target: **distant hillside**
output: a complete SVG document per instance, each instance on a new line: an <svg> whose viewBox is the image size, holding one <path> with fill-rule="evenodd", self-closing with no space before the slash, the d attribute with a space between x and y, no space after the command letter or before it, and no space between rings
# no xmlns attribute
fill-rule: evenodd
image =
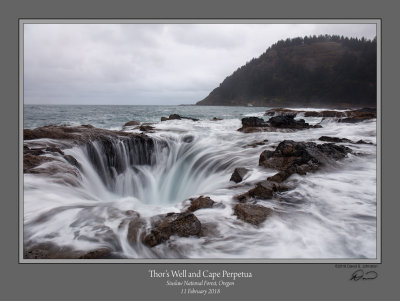
<svg viewBox="0 0 400 301"><path fill-rule="evenodd" d="M197 105L233 105L274 106L357 106L364 105L375 106L377 94L376 88L377 48L376 38L372 40L339 37L326 35L291 39L279 41L266 50L259 58L252 60L229 76L203 100L199 101Z"/></svg>

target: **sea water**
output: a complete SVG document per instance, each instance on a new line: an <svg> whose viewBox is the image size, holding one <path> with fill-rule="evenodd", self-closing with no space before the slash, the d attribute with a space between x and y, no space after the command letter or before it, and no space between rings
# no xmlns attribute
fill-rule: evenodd
<svg viewBox="0 0 400 301"><path fill-rule="evenodd" d="M268 108L254 107L153 106L53 106L25 105L24 110L24 128L33 128L50 124L69 125L91 124L96 127L122 131L124 123L131 120L154 123L155 132L146 134L169 148L155 147L156 164L129 167L106 184L92 165L83 147L77 146L64 149L64 153L75 157L81 166L81 184L77 187L55 181L45 175L33 174L24 174L24 239L33 242L48 242L81 250L108 247L123 258L247 258L290 259L375 258L377 242L376 210L377 206L376 149L376 119L353 124L341 123L329 119L299 117L312 124L320 123L322 127L293 132L271 132L243 133L236 130L241 127L241 117L256 116L269 120L264 114ZM275 213L258 227L239 220L233 214L234 196L247 191L257 183L276 173L276 170L267 169L258 165L260 153L264 150L273 150L282 140L290 140L321 143L318 138L322 136L333 136L357 141L362 139L372 144L360 144L342 143L353 150L352 154L332 165L306 175L291 175L286 184L294 188L270 200L258 200L259 204L273 209ZM121 227L122 217L115 213L130 210L136 211L149 223L151 216L172 212L179 212L187 208L190 197L197 197L201 195L208 196L219 204L211 208L198 210L194 213L201 223L212 229L212 235L201 237L183 237L173 236L166 242L151 248L139 243L132 245L127 242L127 226ZM239 185L228 180L236 167L246 167L250 171ZM172 114L201 119L196 122L189 120L175 120L160 122L160 118ZM251 143L268 140L265 145L250 146ZM120 159L126 160L126 153L122 149ZM191 137L191 143L184 142L186 135ZM141 132L137 129L124 128L130 132ZM223 120L212 121L213 116Z"/></svg>

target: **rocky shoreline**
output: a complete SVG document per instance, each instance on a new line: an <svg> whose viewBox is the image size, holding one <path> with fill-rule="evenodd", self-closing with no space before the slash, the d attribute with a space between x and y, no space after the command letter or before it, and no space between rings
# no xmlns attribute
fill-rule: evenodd
<svg viewBox="0 0 400 301"><path fill-rule="evenodd" d="M77 159L70 155L65 154L63 150L76 146L85 147L97 171L104 174L103 178L104 182L109 177L114 177L125 170L119 162L114 143L117 139L128 151L140 155L129 165L142 164L153 164L152 154L156 143L152 137L146 134L156 131L153 125L131 121L125 123L122 131L114 131L96 128L90 125L83 125L75 127L50 125L34 129L24 129L23 168L24 174L39 174L51 177L53 181L79 187L81 166ZM294 174L304 176L311 172L316 172L321 168L344 158L350 153L354 153L352 149L341 144L371 144L362 140L355 141L345 138L322 136L318 140L327 143L297 142L290 140L282 140L274 150L263 150L259 157L259 166L276 171L277 173L258 183L247 191L234 197L232 203L232 216L245 223L258 227L268 218L275 214L275 210L260 204L259 200L279 199L280 194L295 188L292 184L287 184L287 179ZM127 241L133 246L141 244L151 248L168 241L171 236L190 237L202 237L213 234L197 217L195 211L209 209L222 205L208 197L203 195L184 201L189 204L180 212L172 212L154 216L147 220L141 217L140 213L132 210L117 213L121 220L119 228L127 227ZM302 119L296 120L296 116L331 118L338 122L361 122L376 117L376 111L369 109L354 110L342 112L334 111L301 111L285 109L272 109L264 114L270 117L268 121L257 117L247 117L242 119L242 127L237 130L244 133L306 130L323 127L319 124L311 125ZM85 251L77 251L67 247L59 247L49 242L37 243L26 241L24 251L24 259L64 259L68 258L83 259L100 259L119 258L111 247L102 247ZM249 175L250 170L238 165L228 180L238 186ZM94 143L101 148L109 160L105 169L96 157ZM194 121L199 120L174 114L160 121L188 119ZM269 140L248 144L252 147L265 145ZM135 129L143 133L127 132L126 129Z"/></svg>

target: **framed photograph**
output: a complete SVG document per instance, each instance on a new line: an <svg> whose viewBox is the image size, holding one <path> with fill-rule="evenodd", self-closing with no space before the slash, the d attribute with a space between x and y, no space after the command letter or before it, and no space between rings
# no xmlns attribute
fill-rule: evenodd
<svg viewBox="0 0 400 301"><path fill-rule="evenodd" d="M31 19L19 19L20 111L20 263L302 263L375 264L381 261L381 19ZM212 277L203 269L198 277ZM354 276L374 279L375 274Z"/></svg>

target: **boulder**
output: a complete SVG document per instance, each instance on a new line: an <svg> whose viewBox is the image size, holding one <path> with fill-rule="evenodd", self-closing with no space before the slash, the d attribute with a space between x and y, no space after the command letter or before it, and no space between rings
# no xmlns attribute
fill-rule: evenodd
<svg viewBox="0 0 400 301"><path fill-rule="evenodd" d="M285 171L281 171L272 176L267 178L267 180L278 183L280 183L286 180L291 174L289 172Z"/></svg>
<svg viewBox="0 0 400 301"><path fill-rule="evenodd" d="M124 127L131 126L135 126L140 125L140 122L133 120L131 121L130 121L124 124Z"/></svg>
<svg viewBox="0 0 400 301"><path fill-rule="evenodd" d="M247 117L242 119L242 126L243 128L248 127L263 127L267 126L266 121L265 123L264 119L257 117Z"/></svg>
<svg viewBox="0 0 400 301"><path fill-rule="evenodd" d="M207 208L211 208L216 203L212 199L208 197L201 196L195 199L191 199L191 204L189 208L188 207L188 211L193 212L200 209Z"/></svg>
<svg viewBox="0 0 400 301"><path fill-rule="evenodd" d="M270 118L268 122L271 127L279 128L283 128L300 129L313 127L306 123L305 123L304 119L296 120L293 118L297 115L293 114L286 114L288 115L283 115L272 117Z"/></svg>
<svg viewBox="0 0 400 301"><path fill-rule="evenodd" d="M149 234L144 237L143 242L150 247L153 247L169 239L173 235L184 237L195 236L199 236L201 232L201 223L193 213L187 212L182 213L171 213L154 217L152 224L153 226Z"/></svg>
<svg viewBox="0 0 400 301"><path fill-rule="evenodd" d="M279 184L279 183L268 180L257 183L255 187L244 193L235 197L239 202L243 203L247 202L247 200L252 198L259 199L271 199L274 195L275 193L279 192L286 191L289 189L287 186Z"/></svg>
<svg viewBox="0 0 400 301"><path fill-rule="evenodd" d="M188 119L194 121L198 121L199 119L188 117L184 117L177 114L171 114L168 118L166 117L161 117L161 121L174 120Z"/></svg>
<svg viewBox="0 0 400 301"><path fill-rule="evenodd" d="M304 164L309 166L312 170L331 159L336 160L344 158L347 154L351 152L351 149L341 145L336 145L332 143L318 144L311 142L297 142L289 140L285 140L280 143L274 151L263 151L260 156L259 165L263 166L267 168L271 168L283 171L287 170L292 167L295 168Z"/></svg>
<svg viewBox="0 0 400 301"><path fill-rule="evenodd" d="M296 142L289 140L285 140L280 143L274 151L263 151L260 156L259 165L268 168L276 169L283 172L275 175L269 179L277 180L277 182L281 182L292 174L297 173L303 175L308 172L317 170L321 165L344 158L347 154L352 152L351 149L341 145L336 145L332 143L318 144L311 142Z"/></svg>
<svg viewBox="0 0 400 301"><path fill-rule="evenodd" d="M265 221L267 217L271 215L273 212L273 210L269 208L260 205L252 204L237 204L234 208L234 215L235 215L240 219L248 223L250 223L254 225L258 225Z"/></svg>
<svg viewBox="0 0 400 301"><path fill-rule="evenodd" d="M233 182L238 183L242 181L244 177L248 172L249 170L245 168L235 168L235 169L231 176L230 181L235 181Z"/></svg>
<svg viewBox="0 0 400 301"><path fill-rule="evenodd" d="M155 128L153 126L146 124L144 124L140 126L139 129L140 131L145 132L152 132Z"/></svg>

